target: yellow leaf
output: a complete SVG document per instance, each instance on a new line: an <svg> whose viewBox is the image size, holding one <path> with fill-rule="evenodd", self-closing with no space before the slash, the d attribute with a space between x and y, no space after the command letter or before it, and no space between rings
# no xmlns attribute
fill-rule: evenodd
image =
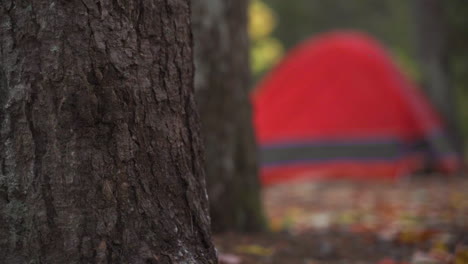
<svg viewBox="0 0 468 264"><path fill-rule="evenodd" d="M277 40L273 38L266 38L253 43L251 52L252 60L252 68L254 73L259 73L265 70L272 65L279 61L283 54L283 47L281 43Z"/></svg>
<svg viewBox="0 0 468 264"><path fill-rule="evenodd" d="M267 36L271 33L274 28L276 24L276 20L274 16L273 12L266 4L259 0L256 0L251 2L249 9L249 34L252 40L260 39Z"/></svg>
<svg viewBox="0 0 468 264"><path fill-rule="evenodd" d="M468 264L468 246L466 245L461 246L457 247L455 258L455 264Z"/></svg>
<svg viewBox="0 0 468 264"><path fill-rule="evenodd" d="M243 245L237 247L236 250L239 253L254 255L259 256L271 256L274 252L274 250L270 248L265 247L258 245Z"/></svg>

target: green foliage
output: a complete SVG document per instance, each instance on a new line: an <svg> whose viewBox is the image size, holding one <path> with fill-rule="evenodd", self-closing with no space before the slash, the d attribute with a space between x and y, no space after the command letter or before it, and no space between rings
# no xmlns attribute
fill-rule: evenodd
<svg viewBox="0 0 468 264"><path fill-rule="evenodd" d="M257 77L273 66L283 55L283 47L281 42L271 36L271 34L277 23L275 14L271 8L266 5L263 1L259 0L251 1L249 9L249 34L251 42L251 66L254 76Z"/></svg>

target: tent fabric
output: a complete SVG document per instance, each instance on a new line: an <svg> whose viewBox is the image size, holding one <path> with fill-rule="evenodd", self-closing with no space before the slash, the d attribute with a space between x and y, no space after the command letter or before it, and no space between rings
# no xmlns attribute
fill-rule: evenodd
<svg viewBox="0 0 468 264"><path fill-rule="evenodd" d="M307 41L289 53L285 58L260 84L253 94L254 118L257 141L260 146L261 174L262 181L267 184L302 178L337 178L374 179L393 178L412 173L430 166L444 172L453 172L459 165L459 160L445 136L442 122L434 109L424 96L399 70L378 42L364 34L353 32L334 32Z"/></svg>

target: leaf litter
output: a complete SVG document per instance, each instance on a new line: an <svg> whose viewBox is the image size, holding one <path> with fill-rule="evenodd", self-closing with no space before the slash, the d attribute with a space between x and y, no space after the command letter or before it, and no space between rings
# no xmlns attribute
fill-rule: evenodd
<svg viewBox="0 0 468 264"><path fill-rule="evenodd" d="M352 182L342 181L300 182L266 187L263 191L263 200L271 232L262 234L240 234L232 233L215 235L215 243L222 256L226 254L236 257L234 262L223 261L220 257L220 263L252 264L256 263L315 264L359 264L468 264L468 177L427 176L403 179L396 182Z"/></svg>

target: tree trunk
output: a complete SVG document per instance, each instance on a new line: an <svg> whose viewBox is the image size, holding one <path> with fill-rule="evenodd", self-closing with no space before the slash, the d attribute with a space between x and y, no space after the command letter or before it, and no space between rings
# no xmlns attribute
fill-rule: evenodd
<svg viewBox="0 0 468 264"><path fill-rule="evenodd" d="M436 0L413 0L413 7L416 20L417 42L418 46L420 63L422 71L423 84L431 100L437 108L446 122L454 145L462 152L462 140L460 134L460 128L458 119L454 88L451 82L449 63L449 53L447 40L448 38L447 23L445 15L444 1Z"/></svg>
<svg viewBox="0 0 468 264"><path fill-rule="evenodd" d="M0 4L0 256L0 263L215 263L214 249L210 241L209 223L200 148L198 117L194 114L193 77L189 0L127 0L36 1L3 0Z"/></svg>
<svg viewBox="0 0 468 264"><path fill-rule="evenodd" d="M454 0L450 1L443 1L446 11L445 15L448 26L448 43L447 48L449 52L449 61L453 87L457 91L456 95L458 103L459 117L459 124L462 128L462 136L465 158L467 153L468 125L466 117L468 117L468 104L466 104L468 97L468 15L468 2L465 0Z"/></svg>
<svg viewBox="0 0 468 264"><path fill-rule="evenodd" d="M250 73L249 66L249 44L247 32L247 0L193 0L193 24L195 40L195 58L196 70L195 83L196 97L201 117L206 149L207 181L213 230L219 232L231 230L240 231L258 231L264 227L263 216L261 208L256 159L256 150L251 119L251 108L249 100Z"/></svg>

